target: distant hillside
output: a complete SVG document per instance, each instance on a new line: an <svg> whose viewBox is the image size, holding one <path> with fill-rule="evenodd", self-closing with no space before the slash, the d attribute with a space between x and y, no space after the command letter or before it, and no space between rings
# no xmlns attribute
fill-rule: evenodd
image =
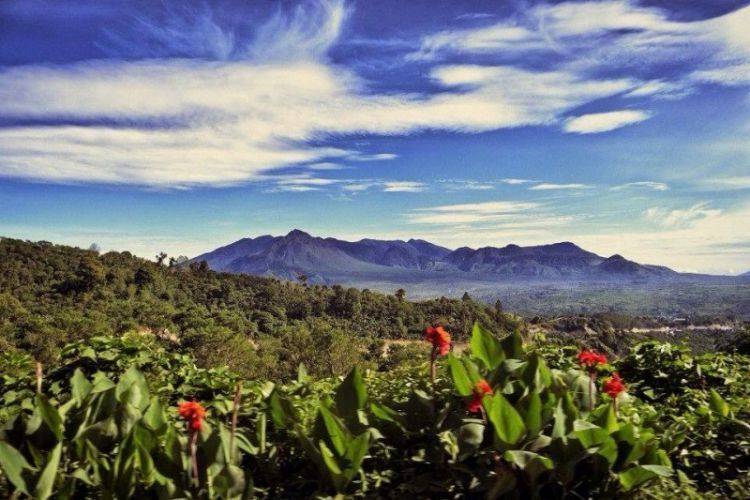
<svg viewBox="0 0 750 500"><path fill-rule="evenodd" d="M45 363L56 359L63 344L91 337L131 332L158 337L175 348L191 352L208 365L227 365L249 375L260 374L281 378L291 375L303 361L314 374L344 374L352 364L377 358L375 346L386 339L419 338L426 325L439 320L459 339L468 334L475 319L499 331L514 327L517 322L497 308L468 300L442 299L419 302L407 301L402 293L386 295L367 290L348 289L340 286L303 285L276 279L211 271L197 263L182 268L139 258L127 252L102 253L49 243L0 238L0 355L22 349ZM331 242L322 242L316 255L305 254L304 234L293 234L285 242L270 237L241 241L226 252L228 263L240 258L244 262L260 262L253 254L263 248L262 254L293 259L301 265L331 266L360 261L340 251ZM388 262L409 258L409 247L394 253L372 244L369 256ZM421 254L438 253L442 250L416 242Z"/></svg>
<svg viewBox="0 0 750 500"><path fill-rule="evenodd" d="M604 257L585 250L570 242L524 247L512 244L503 247L459 248L453 251L422 240L382 240L365 239L355 242L316 237L299 230L294 230L284 236L264 236L244 239L196 257L192 261L206 261L209 267L215 270L275 277L293 280L301 278L309 282L330 284L335 283L357 284L400 281L411 283L452 280L456 282L490 282L617 283L732 282L734 278L694 274L682 274L662 266L642 264L627 259L620 255Z"/></svg>

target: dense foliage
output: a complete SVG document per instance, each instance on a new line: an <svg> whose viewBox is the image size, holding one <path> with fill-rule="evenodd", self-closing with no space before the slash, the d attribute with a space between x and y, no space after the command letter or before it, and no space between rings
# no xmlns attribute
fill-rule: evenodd
<svg viewBox="0 0 750 500"><path fill-rule="evenodd" d="M477 325L464 355L430 356L430 345L422 345L423 362L412 360L387 372L352 370L346 378L313 378L300 366L296 380L283 385L261 380L247 381L226 369L199 369L191 356L170 350L153 337L132 334L119 338L96 338L66 346L59 365L36 378L33 360L25 354L7 353L2 356L0 459L0 493L14 491L39 498L115 497L304 498L337 494L356 497L419 497L568 498L637 496L655 498L747 498L750 485L749 440L750 389L741 376L750 366L750 358L739 354L695 358L680 348L658 343L641 344L622 361L581 368L579 350L525 346L516 332L499 339ZM628 392L607 394L615 367L623 376ZM177 408L182 401L194 401L206 409L205 420ZM428 359L436 359L436 378L431 382Z"/></svg>
<svg viewBox="0 0 750 500"><path fill-rule="evenodd" d="M131 331L154 334L179 345L186 352L192 352L203 366L228 365L245 376L262 376L274 379L289 377L303 361L317 376L344 374L357 362L376 366L378 348L384 339L395 339L418 335L429 322L439 321L460 337L468 335L474 320L499 330L514 327L518 324L499 309L468 301L441 299L414 303L407 301L402 294L388 295L337 286L311 286L252 276L215 273L198 264L179 266L160 255L157 263L138 258L126 252L105 254L43 242L34 243L0 238L0 350L14 349L24 351L45 362L55 360L64 344L94 336L121 334Z"/></svg>

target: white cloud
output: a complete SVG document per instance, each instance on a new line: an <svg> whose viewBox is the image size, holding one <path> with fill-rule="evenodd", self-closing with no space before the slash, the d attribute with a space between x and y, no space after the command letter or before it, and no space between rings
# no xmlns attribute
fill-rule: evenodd
<svg viewBox="0 0 750 500"><path fill-rule="evenodd" d="M701 187L705 187L707 186L714 189L723 190L729 190L750 189L750 176L735 176L737 177L732 177L708 179L701 182Z"/></svg>
<svg viewBox="0 0 750 500"><path fill-rule="evenodd" d="M484 213L500 214L509 213L515 213L536 208L540 206L538 203L532 202L504 201L492 201L486 202L460 204L444 205L420 209L416 211L459 212Z"/></svg>
<svg viewBox="0 0 750 500"><path fill-rule="evenodd" d="M527 179L511 178L505 178L500 180L500 182L511 185L518 185L537 182L539 181L536 181Z"/></svg>
<svg viewBox="0 0 750 500"><path fill-rule="evenodd" d="M428 187L423 183L419 182L405 181L389 181L383 183L383 192L420 192L424 191Z"/></svg>
<svg viewBox="0 0 750 500"><path fill-rule="evenodd" d="M650 113L640 110L622 110L609 112L589 114L571 118L565 122L563 128L566 132L582 134L600 133L609 131L644 121L650 117Z"/></svg>
<svg viewBox="0 0 750 500"><path fill-rule="evenodd" d="M476 203L445 205L416 209L406 214L408 223L435 226L446 226L452 228L461 227L465 231L477 230L490 231L496 231L501 229L505 231L536 231L553 226L558 227L571 223L575 218L571 216L550 214L542 210L542 205L533 202L511 201L493 201Z"/></svg>
<svg viewBox="0 0 750 500"><path fill-rule="evenodd" d="M650 181L638 181L624 184L612 187L610 190L617 191L634 188L641 188L650 189L656 191L665 191L669 190L669 186L666 183Z"/></svg>
<svg viewBox="0 0 750 500"><path fill-rule="evenodd" d="M610 70L633 74L640 71L658 68L662 64L681 64L696 71L691 76L676 76L674 81L648 81L631 92L630 97L680 98L690 93L693 81L711 81L727 85L750 85L747 68L750 57L750 7L745 7L713 19L694 21L673 21L665 10L637 5L636 1L620 0L597 1L543 3L524 10L523 14L483 27L444 31L423 37L420 49L410 54L411 59L444 60L467 54L491 56L522 63L539 52L554 54L555 66L575 74L584 75ZM456 83L466 84L476 76L466 69Z"/></svg>
<svg viewBox="0 0 750 500"><path fill-rule="evenodd" d="M349 156L348 159L355 161L367 162L368 161L383 161L392 160L398 158L398 155L393 153L384 153L368 154L356 153Z"/></svg>
<svg viewBox="0 0 750 500"><path fill-rule="evenodd" d="M653 97L670 100L673 99L680 99L690 94L692 90L689 86L683 83L679 83L662 80L652 80L644 83L633 90L624 95L627 97Z"/></svg>
<svg viewBox="0 0 750 500"><path fill-rule="evenodd" d="M558 114L575 105L623 90L630 84L623 81L580 81L565 74L528 72L507 68L495 68L486 74L484 82L473 92L420 97L407 95L368 96L359 94L357 78L343 70L316 63L300 63L257 65L249 62L163 61L136 62L100 61L81 63L68 67L21 66L0 71L0 98L5 116L32 119L58 118L115 121L127 126L22 126L0 129L0 175L63 182L103 182L177 187L204 184L225 185L248 181L272 168L339 157L368 161L394 159L392 152L369 155L307 145L307 141L325 134L373 133L380 134L402 134L421 129L443 129L470 132L553 122Z"/></svg>
<svg viewBox="0 0 750 500"><path fill-rule="evenodd" d="M565 184L547 183L540 183L530 187L529 190L540 190L544 191L549 190L573 190L590 189L594 187L589 185L578 183L569 183Z"/></svg>
<svg viewBox="0 0 750 500"><path fill-rule="evenodd" d="M343 0L315 0L299 3L289 15L280 8L276 14L258 30L252 43L247 49L248 55L256 61L314 60L323 58L330 47L339 36L347 14Z"/></svg>
<svg viewBox="0 0 750 500"><path fill-rule="evenodd" d="M700 70L696 71L691 74L691 79L701 82L707 82L725 85L726 86L745 86L750 85L750 62L738 62L738 63L711 69Z"/></svg>
<svg viewBox="0 0 750 500"><path fill-rule="evenodd" d="M278 167L350 160L394 160L393 153L367 154L317 146L321 138L353 134L400 135L430 129L472 133L520 126L556 124L566 112L594 100L644 87L642 82L626 78L596 80L574 65L564 63L551 70L527 70L509 66L444 65L433 69L431 75L446 91L431 95L399 93L372 94L356 74L328 62L324 55L340 34L347 12L341 0L305 2L288 16L278 14L256 32L252 46L245 47L229 32L217 33L208 20L193 29L219 44L210 50L226 60L174 59L87 61L66 66L22 65L0 70L0 116L27 121L93 122L88 126L58 125L6 127L0 130L0 175L56 182L98 182L184 188L197 185L229 185L251 181ZM637 36L665 37L664 47L689 43L733 48L735 60L747 52L742 24L750 7L705 23L670 22L660 10L636 7L622 1L542 5L531 10L529 22L501 23L485 31L466 30L449 40L425 42L431 52L442 53L449 46L461 51L486 51L504 47L551 47L575 54L575 40L599 33L628 32L637 38L628 47L654 47ZM573 118L564 125L566 130L581 133L601 132L647 119L646 111L617 111Z"/></svg>
<svg viewBox="0 0 750 500"><path fill-rule="evenodd" d="M349 168L343 165L337 163L329 162L320 162L307 165L305 167L312 170L341 170Z"/></svg>
<svg viewBox="0 0 750 500"><path fill-rule="evenodd" d="M351 192L358 192L365 191L369 189L378 185L377 183L365 182L356 182L348 184L342 186L343 190Z"/></svg>
<svg viewBox="0 0 750 500"><path fill-rule="evenodd" d="M441 189L445 189L447 191L460 191L464 190L477 191L483 191L495 189L495 184L493 183L468 180L458 179L444 179L439 181Z"/></svg>
<svg viewBox="0 0 750 500"><path fill-rule="evenodd" d="M721 214L721 210L711 208L707 202L699 202L685 209L676 209L670 210L658 207L652 207L645 210L643 214L645 218L665 227L683 227L695 221L702 219L715 217Z"/></svg>

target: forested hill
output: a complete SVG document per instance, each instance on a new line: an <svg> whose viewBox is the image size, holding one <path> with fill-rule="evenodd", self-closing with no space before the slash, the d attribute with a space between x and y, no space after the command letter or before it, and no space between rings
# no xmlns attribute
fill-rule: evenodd
<svg viewBox="0 0 750 500"><path fill-rule="evenodd" d="M378 339L399 338L418 335L428 323L439 321L458 337L467 334L474 319L499 332L514 322L496 308L465 300L440 299L422 302L410 302L403 297L335 286L308 286L274 279L214 272L197 263L185 268L168 266L166 257L159 263L138 258L127 252L106 254L43 242L32 242L1 238L0 243L0 351L26 350L42 361L54 359L63 345L71 341L106 334L120 334L132 331L155 335L181 349L191 351L208 365L227 364L243 373L285 376L301 360L313 365L310 369L337 372L358 358L367 359Z"/></svg>

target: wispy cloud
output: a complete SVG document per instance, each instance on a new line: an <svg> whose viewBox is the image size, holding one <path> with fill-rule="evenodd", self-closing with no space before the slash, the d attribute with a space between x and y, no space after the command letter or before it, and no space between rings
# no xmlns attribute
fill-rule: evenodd
<svg viewBox="0 0 750 500"><path fill-rule="evenodd" d="M529 190L537 191L558 190L575 190L590 189L594 187L586 184L578 183L568 183L564 184L550 183L540 183L533 186L529 187Z"/></svg>
<svg viewBox="0 0 750 500"><path fill-rule="evenodd" d="M393 160L399 157L398 155L393 153L377 153L373 154L353 153L346 158L353 161L365 162L374 161L384 161Z"/></svg>
<svg viewBox="0 0 750 500"><path fill-rule="evenodd" d="M574 216L548 213L540 203L521 201L494 201L476 203L445 205L417 209L406 214L408 223L438 227L450 227L454 232L457 227L463 232L479 231L494 232L500 231L509 232L516 235L527 235L553 227L560 228L571 223L575 220Z"/></svg>
<svg viewBox="0 0 750 500"><path fill-rule="evenodd" d="M719 190L735 190L750 189L750 176L733 176L735 177L714 178L706 180L700 182L700 187Z"/></svg>
<svg viewBox="0 0 750 500"><path fill-rule="evenodd" d="M408 192L410 193L421 192L427 189L427 187L424 183L411 181L391 181L383 183L383 192Z"/></svg>
<svg viewBox="0 0 750 500"><path fill-rule="evenodd" d="M612 187L610 190L615 191L630 189L636 189L640 188L649 189L656 191L665 191L669 190L669 186L666 183L650 181L638 181L624 184Z"/></svg>
<svg viewBox="0 0 750 500"><path fill-rule="evenodd" d="M538 182L538 181L526 179L512 178L505 178L500 180L500 182L511 185L519 185L531 183Z"/></svg>
<svg viewBox="0 0 750 500"><path fill-rule="evenodd" d="M349 168L343 165L337 163L329 162L318 162L314 163L304 166L307 168L313 170L343 170Z"/></svg>
<svg viewBox="0 0 750 500"><path fill-rule="evenodd" d="M623 110L609 112L588 114L568 119L562 128L567 132L582 134L600 133L614 130L626 126L636 124L649 118L651 114L641 110Z"/></svg>
<svg viewBox="0 0 750 500"><path fill-rule="evenodd" d="M665 227L683 227L692 222L709 217L719 216L722 210L710 208L709 202L699 202L685 209L673 209L671 210L659 207L652 207L645 210L643 214L645 218Z"/></svg>
<svg viewBox="0 0 750 500"><path fill-rule="evenodd" d="M443 179L438 181L441 189L445 189L447 191L461 191L465 190L472 191L483 191L495 189L495 184L490 182L486 182L458 179Z"/></svg>
<svg viewBox="0 0 750 500"><path fill-rule="evenodd" d="M339 36L347 14L344 0L311 0L298 4L290 13L279 8L274 16L257 30L254 40L247 50L249 56L254 60L275 62L290 60L317 60L323 58Z"/></svg>

